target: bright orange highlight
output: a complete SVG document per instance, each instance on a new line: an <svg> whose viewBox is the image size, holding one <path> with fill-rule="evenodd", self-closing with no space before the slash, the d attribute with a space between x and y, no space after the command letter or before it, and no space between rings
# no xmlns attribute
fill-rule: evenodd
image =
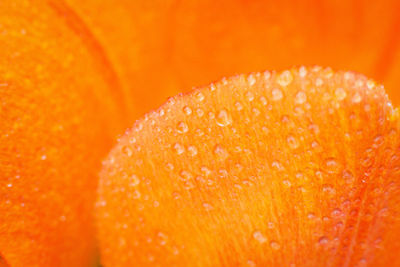
<svg viewBox="0 0 400 267"><path fill-rule="evenodd" d="M0 258L11 266L88 266L95 261L95 248L92 213L100 161L110 147L116 134L124 130L125 101L113 70L108 65L103 53L86 29L84 25L69 14L64 18L64 11L35 0L34 5L26 1L0 1L0 167L1 171L0 188Z"/></svg>
<svg viewBox="0 0 400 267"><path fill-rule="evenodd" d="M99 236L103 265L108 266L245 266L319 266L398 266L400 262L397 252L400 248L399 200L399 123L397 110L393 109L382 87L361 75L350 72L333 72L329 69L303 67L278 73L268 72L237 76L171 99L157 110L146 115L123 137L104 163L100 184L97 208Z"/></svg>

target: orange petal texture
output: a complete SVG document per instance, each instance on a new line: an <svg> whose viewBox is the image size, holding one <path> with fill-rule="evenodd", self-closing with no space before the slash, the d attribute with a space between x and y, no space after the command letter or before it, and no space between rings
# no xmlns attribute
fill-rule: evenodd
<svg viewBox="0 0 400 267"><path fill-rule="evenodd" d="M100 160L110 147L116 134L123 130L126 124L124 116L128 113L125 108L125 100L116 75L107 62L107 58L83 23L71 14L67 16L47 3L15 0L0 2L0 167L1 171L0 188L0 259L12 266L90 266L95 257L95 244L93 234L92 208L95 198L95 191Z"/></svg>
<svg viewBox="0 0 400 267"><path fill-rule="evenodd" d="M102 263L106 266L399 266L400 262L397 252L400 248L399 166L400 160L398 111L392 107L382 86L355 72L334 72L330 69L302 67L281 72L267 72L236 76L173 98L157 110L147 114L129 130L105 161L100 181L97 214Z"/></svg>
<svg viewBox="0 0 400 267"><path fill-rule="evenodd" d="M302 1L284 0L280 1L212 0L153 0L149 1L113 0L65 0L64 5L69 5L82 19L91 30L108 55L126 93L135 103L134 107L136 114L143 114L163 103L167 97L175 95L182 90L202 85L223 77L268 69L282 70L300 64L330 66L334 68L358 71L385 84L391 97L395 104L400 104L400 36L400 2L395 0L372 1L366 0L306 0ZM59 1L50 1L61 5Z"/></svg>

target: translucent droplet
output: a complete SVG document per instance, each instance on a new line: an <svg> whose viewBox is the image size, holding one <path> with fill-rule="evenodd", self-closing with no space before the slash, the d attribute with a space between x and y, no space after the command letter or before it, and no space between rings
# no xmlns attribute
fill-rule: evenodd
<svg viewBox="0 0 400 267"><path fill-rule="evenodd" d="M203 92L197 92L195 95L196 99L200 102L202 102L204 99L205 98L203 94L201 93Z"/></svg>
<svg viewBox="0 0 400 267"><path fill-rule="evenodd" d="M137 186L138 184L139 186L140 180L137 176L138 175L132 174L134 175L131 175L130 179L130 183L129 185L133 187Z"/></svg>
<svg viewBox="0 0 400 267"><path fill-rule="evenodd" d="M227 151L226 152L225 148L218 144L214 147L214 151L215 155L219 157L221 160L225 160L229 155Z"/></svg>
<svg viewBox="0 0 400 267"><path fill-rule="evenodd" d="M186 106L183 108L183 112L187 115L188 115L192 114L192 111L190 107Z"/></svg>
<svg viewBox="0 0 400 267"><path fill-rule="evenodd" d="M324 193L335 194L336 192L336 191L332 185L328 184L324 184L323 186L322 184L322 190Z"/></svg>
<svg viewBox="0 0 400 267"><path fill-rule="evenodd" d="M283 98L283 94L281 90L277 88L276 88L272 90L272 100L274 101L278 101L282 99Z"/></svg>
<svg viewBox="0 0 400 267"><path fill-rule="evenodd" d="M131 151L130 147L126 146L123 146L122 149L122 151L126 156L131 157L132 155L132 149Z"/></svg>
<svg viewBox="0 0 400 267"><path fill-rule="evenodd" d="M178 155L183 154L185 150L184 146L179 143L175 143L174 148L176 152Z"/></svg>
<svg viewBox="0 0 400 267"><path fill-rule="evenodd" d="M339 173L341 169L341 165L336 159L332 158L327 158L325 162L326 170L328 173Z"/></svg>
<svg viewBox="0 0 400 267"><path fill-rule="evenodd" d="M188 147L188 151L191 156L196 156L198 152L197 148L194 146L192 145Z"/></svg>
<svg viewBox="0 0 400 267"><path fill-rule="evenodd" d="M248 77L248 82L249 86L253 86L255 84L256 80L254 76L255 75L250 74Z"/></svg>
<svg viewBox="0 0 400 267"><path fill-rule="evenodd" d="M232 119L229 113L225 110L222 110L218 113L216 121L217 125L221 126L222 127L230 125L232 123Z"/></svg>
<svg viewBox="0 0 400 267"><path fill-rule="evenodd" d="M163 246L167 243L168 237L167 235L162 232L158 232L157 234L157 238L158 242L161 246Z"/></svg>
<svg viewBox="0 0 400 267"><path fill-rule="evenodd" d="M341 210L337 208L335 209L331 212L331 216L334 217L338 218L336 217L341 217L343 214Z"/></svg>
<svg viewBox="0 0 400 267"><path fill-rule="evenodd" d="M266 106L268 104L267 99L263 96L262 95L259 99L263 106Z"/></svg>
<svg viewBox="0 0 400 267"><path fill-rule="evenodd" d="M204 111L200 108L196 109L196 112L198 117L202 117L204 115Z"/></svg>
<svg viewBox="0 0 400 267"><path fill-rule="evenodd" d="M318 243L321 245L326 245L329 241L329 239L327 237L323 236L319 238Z"/></svg>
<svg viewBox="0 0 400 267"><path fill-rule="evenodd" d="M245 94L246 97L249 102L253 101L254 99L254 94L251 92L249 91L248 90Z"/></svg>
<svg viewBox="0 0 400 267"><path fill-rule="evenodd" d="M300 105L301 104L305 103L307 99L306 93L302 91L300 91L296 94L295 99L295 103Z"/></svg>
<svg viewBox="0 0 400 267"><path fill-rule="evenodd" d="M315 85L319 87L320 86L322 86L323 82L324 81L320 78L317 78L315 82Z"/></svg>
<svg viewBox="0 0 400 267"><path fill-rule="evenodd" d="M243 108L242 104L240 102L236 102L235 105L235 106L237 110L237 111L241 111Z"/></svg>
<svg viewBox="0 0 400 267"><path fill-rule="evenodd" d="M207 211L211 211L213 208L214 207L210 204L206 202L203 202L202 204L203 208Z"/></svg>
<svg viewBox="0 0 400 267"><path fill-rule="evenodd" d="M302 65L299 69L299 76L303 78L307 75L307 69L303 66Z"/></svg>
<svg viewBox="0 0 400 267"><path fill-rule="evenodd" d="M285 179L285 180L282 181L283 184L288 187L291 187L291 182L290 181Z"/></svg>
<svg viewBox="0 0 400 267"><path fill-rule="evenodd" d="M271 241L270 243L270 247L274 250L279 250L281 247L279 243L275 241Z"/></svg>
<svg viewBox="0 0 400 267"><path fill-rule="evenodd" d="M296 138L292 136L288 136L287 139L288 146L292 149L295 149L299 147L299 143Z"/></svg>
<svg viewBox="0 0 400 267"><path fill-rule="evenodd" d="M345 90L342 88L340 87L335 90L335 95L337 100L340 101L344 100L346 98L347 94Z"/></svg>
<svg viewBox="0 0 400 267"><path fill-rule="evenodd" d="M179 175L181 179L181 180L186 181L190 179L192 179L192 174L189 172L185 170L181 170L183 171L180 171Z"/></svg>
<svg viewBox="0 0 400 267"><path fill-rule="evenodd" d="M258 242L262 244L263 243L267 242L267 238L259 231L257 230L253 232L253 238L257 240Z"/></svg>
<svg viewBox="0 0 400 267"><path fill-rule="evenodd" d="M359 92L357 92L353 95L352 100L352 102L355 103L360 103L362 99L362 98Z"/></svg>
<svg viewBox="0 0 400 267"><path fill-rule="evenodd" d="M289 85L293 80L293 77L291 72L287 70L281 73L277 79L278 84L284 87Z"/></svg>
<svg viewBox="0 0 400 267"><path fill-rule="evenodd" d="M177 131L180 133L184 133L188 132L188 127L186 123L182 121L180 122L178 122L177 127Z"/></svg>

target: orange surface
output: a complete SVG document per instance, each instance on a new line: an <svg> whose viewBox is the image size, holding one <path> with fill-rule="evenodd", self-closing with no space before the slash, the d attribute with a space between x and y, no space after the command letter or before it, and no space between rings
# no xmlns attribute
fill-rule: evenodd
<svg viewBox="0 0 400 267"><path fill-rule="evenodd" d="M400 158L399 124L398 111L393 109L382 87L361 75L350 72L336 72L316 67L295 69L278 73L268 72L237 76L171 99L157 110L146 115L123 137L105 161L101 175L97 211L100 246L103 266L399 266L400 232L399 214L400 188L398 179Z"/></svg>
<svg viewBox="0 0 400 267"><path fill-rule="evenodd" d="M183 90L189 90L194 86L202 86L225 76L269 69L282 70L298 65L322 65L338 69L358 71L385 84L394 104L400 104L400 45L400 2L395 0L372 1L366 0L339 1L325 0L284 1L244 0L187 0L183 1L175 0L137 1L127 0L66 0L65 2L79 15L103 46L118 75L125 90L135 102L134 108L139 115L146 113L162 104L169 97L175 95Z"/></svg>
<svg viewBox="0 0 400 267"><path fill-rule="evenodd" d="M110 146L114 137L136 118L161 104L169 96L229 75L267 69L282 69L301 64L317 64L361 72L384 83L393 102L399 105L400 64L399 39L400 33L400 3L394 0L374 1L361 0L347 1L277 1L211 0L193 1L160 0L154 1L110 0L38 0L6 0L0 2L0 164L2 172L0 183L0 252L11 265L83 265L93 257L93 245L90 212L99 161Z"/></svg>
<svg viewBox="0 0 400 267"><path fill-rule="evenodd" d="M0 1L0 171L0 257L11 266L87 266L94 262L95 245L93 235L92 206L94 202L98 171L101 159L110 147L117 133L121 133L126 125L123 118L125 101L114 73L108 65L103 52L97 45L83 24L72 16L64 17L62 12L38 1L34 5L26 1Z"/></svg>

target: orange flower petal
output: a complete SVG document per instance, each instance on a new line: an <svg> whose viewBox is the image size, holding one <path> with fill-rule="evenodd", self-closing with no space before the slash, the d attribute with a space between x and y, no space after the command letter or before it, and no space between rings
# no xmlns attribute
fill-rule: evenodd
<svg viewBox="0 0 400 267"><path fill-rule="evenodd" d="M389 92L394 103L400 103L399 79L400 73L400 46L400 22L399 18L400 2L395 0L370 1L364 0L351 1L309 0L300 1L286 0L280 1L204 0L200 1L192 0L133 1L115 0L66 0L93 32L106 51L121 80L127 96L135 101L135 114L142 114L159 105L169 96L175 95L182 90L208 83L213 80L236 74L269 69L283 69L302 64L314 64L330 66L338 69L355 70L389 85Z"/></svg>
<svg viewBox="0 0 400 267"><path fill-rule="evenodd" d="M329 69L303 68L277 73L269 72L237 76L171 99L159 109L146 115L123 137L104 163L100 184L97 214L102 261L105 266L236 266L240 265L259 266L353 266L366 264L372 266L398 266L400 262L396 254L400 247L399 198L399 126L397 112L391 106L383 89L361 75L350 72L333 72Z"/></svg>
<svg viewBox="0 0 400 267"><path fill-rule="evenodd" d="M92 223L92 210L97 182L96 174L100 165L100 159L109 148L115 135L124 128L124 103L115 74L108 64L104 54L80 20L70 16L65 17L54 8L39 1L0 1L0 167L1 171L0 188L0 256L11 266L87 266L94 258L94 246Z"/></svg>

